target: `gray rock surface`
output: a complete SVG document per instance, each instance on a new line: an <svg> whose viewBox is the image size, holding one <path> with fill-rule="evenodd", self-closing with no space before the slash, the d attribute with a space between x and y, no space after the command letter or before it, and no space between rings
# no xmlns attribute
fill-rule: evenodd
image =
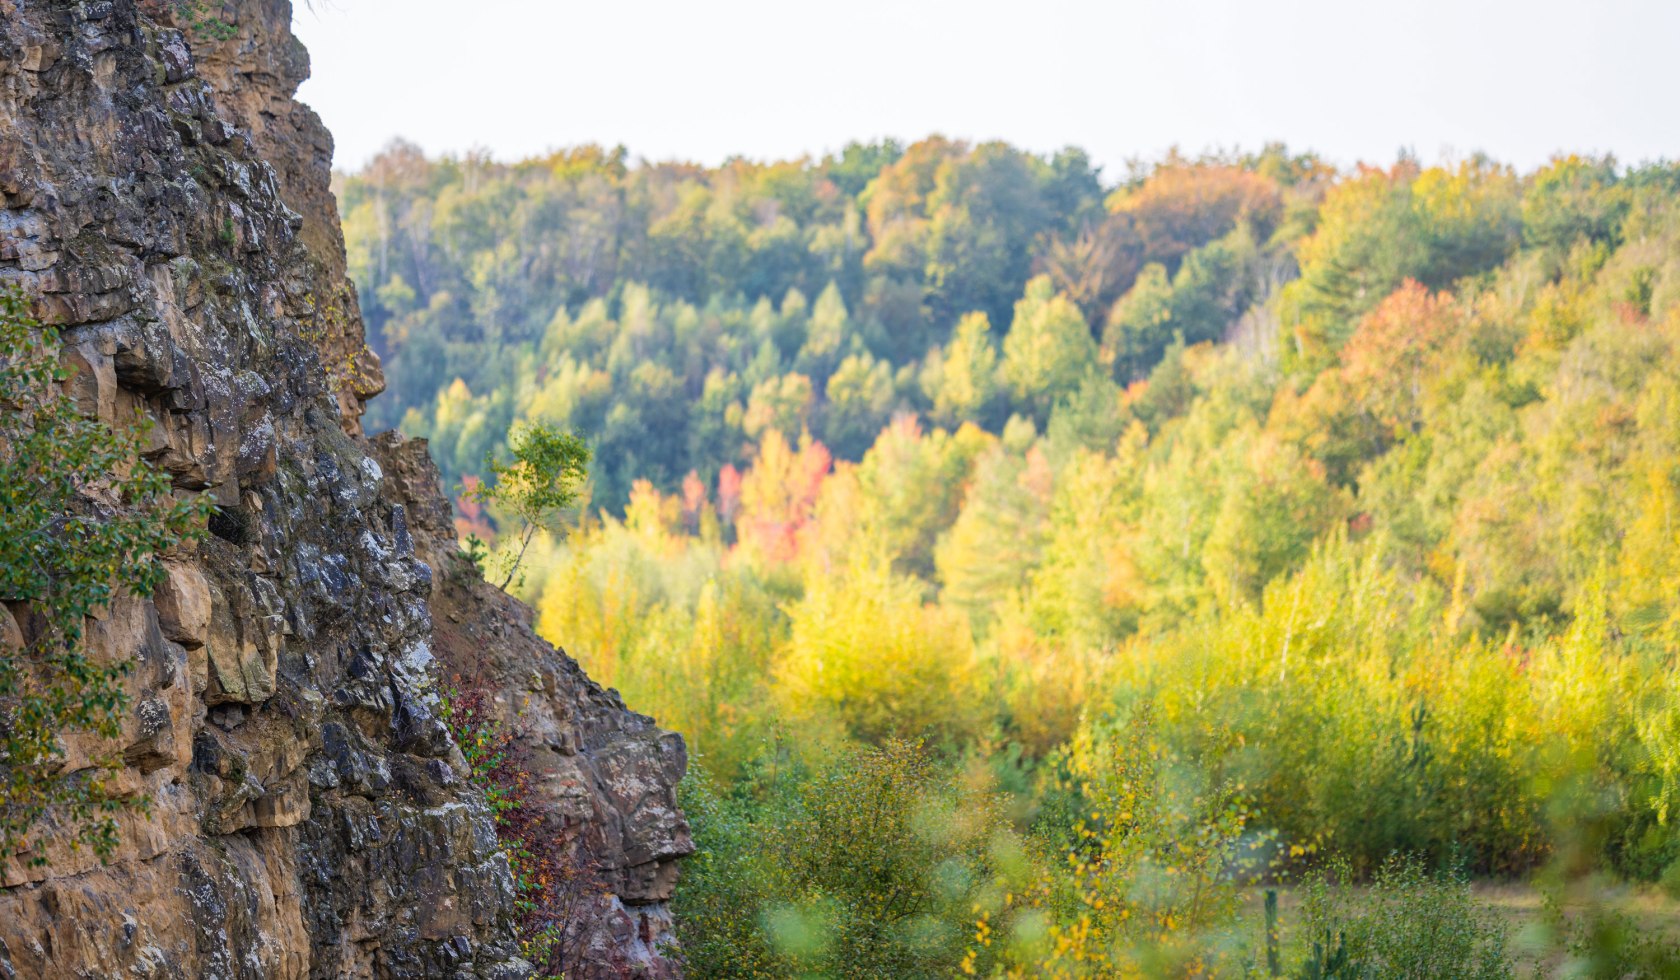
<svg viewBox="0 0 1680 980"><path fill-rule="evenodd" d="M484 802L459 773L460 757L439 717L436 685L467 645L492 666L499 708L521 731L562 836L597 876L569 931L582 957L570 976L676 975L665 942L676 859L692 848L673 790L687 763L681 740L631 711L530 631L528 611L481 584L433 574L451 555L446 508L420 444L362 437L360 407L384 386L377 359L366 348L329 186L330 139L314 114L291 98L308 67L285 0L236 0L204 7L233 27L227 40L196 30L173 0L0 0L0 283L19 285L58 334L82 409L114 422L140 411L155 421L148 453L183 491L208 491L219 506L206 541L169 557L167 579L151 601L120 600L89 628L94 656L133 661L119 785L152 803L123 817L121 844L108 864L49 833L46 866L0 862L0 976L196 977L527 976L515 934L512 882ZM95 747L70 737L67 766L86 766ZM446 604L450 622L434 636L432 603ZM17 629L5 611L0 634Z"/></svg>

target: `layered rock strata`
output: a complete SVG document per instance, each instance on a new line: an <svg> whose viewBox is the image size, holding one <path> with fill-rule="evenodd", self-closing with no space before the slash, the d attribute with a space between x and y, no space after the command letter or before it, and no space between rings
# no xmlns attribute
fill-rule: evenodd
<svg viewBox="0 0 1680 980"><path fill-rule="evenodd" d="M521 732L560 836L595 877L568 933L578 952L572 976L674 975L666 909L677 858L691 847L673 792L685 764L681 742L591 683L570 659L535 638L521 606L448 568L447 507L419 444L362 438L360 406L383 387L377 360L366 348L328 183L331 141L316 117L291 97L308 69L284 0L0 0L0 284L22 289L57 336L82 410L118 425L138 411L153 420L146 452L184 492L207 492L217 504L205 541L168 557L168 576L152 600L119 600L88 631L94 657L131 662L119 786L151 805L123 815L120 847L105 863L47 827L47 864L0 863L0 977L526 977L515 927L513 884L490 817L441 718L438 690L469 648L494 682L500 710ZM68 737L68 766L86 765L96 747ZM0 608L0 637L15 633L22 607ZM433 600L448 610L434 632Z"/></svg>

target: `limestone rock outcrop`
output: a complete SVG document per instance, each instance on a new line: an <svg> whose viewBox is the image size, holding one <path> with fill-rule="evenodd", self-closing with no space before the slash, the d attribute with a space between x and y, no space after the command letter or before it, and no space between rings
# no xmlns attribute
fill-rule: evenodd
<svg viewBox="0 0 1680 980"><path fill-rule="evenodd" d="M585 890L593 894L590 914L579 916L568 942L583 962L611 964L613 970L674 976L674 967L659 951L671 941L672 923L667 903L677 878L677 859L694 849L687 825L670 791L687 768L686 746L678 735L658 728L651 719L627 710L619 695L592 682L573 659L539 638L531 626L531 609L484 582L458 550L450 510L438 492L439 474L422 441L387 432L372 441L386 475L386 493L405 515L414 550L432 569L433 651L444 677L459 686L476 685L491 693L497 714L518 734L522 756L555 837L569 841Z"/></svg>
<svg viewBox="0 0 1680 980"><path fill-rule="evenodd" d="M121 845L107 863L48 834L46 865L0 860L0 977L523 977L511 878L482 797L462 776L460 755L439 715L438 686L472 654L495 681L500 708L522 734L562 830L598 881L570 929L580 957L568 976L675 976L666 907L678 858L692 847L673 791L686 763L681 742L591 683L568 657L536 639L518 603L454 572L446 506L420 444L362 437L360 407L384 386L377 360L366 348L328 183L331 142L316 116L291 98L309 63L291 32L288 0L0 0L0 285L20 287L57 335L82 410L113 422L141 413L154 420L147 452L183 492L208 492L217 504L205 541L171 555L155 597L117 601L87 631L92 656L131 663L119 785L151 803L122 817ZM97 747L67 737L68 766L87 766ZM16 608L0 606L0 644L17 631ZM229 30L204 31L205 14Z"/></svg>

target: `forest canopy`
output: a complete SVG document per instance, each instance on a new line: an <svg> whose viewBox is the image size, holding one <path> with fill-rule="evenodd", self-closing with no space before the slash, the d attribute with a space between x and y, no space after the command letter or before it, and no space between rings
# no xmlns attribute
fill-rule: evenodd
<svg viewBox="0 0 1680 980"><path fill-rule="evenodd" d="M571 535L538 535L522 586L543 631L639 707L688 736L707 774L692 802L703 849L683 910L696 951L754 949L765 976L828 969L800 956L863 957L862 946L780 946L778 895L804 888L827 937L869 934L886 975L1057 975L1056 957L1176 947L1173 896L1139 897L1152 869L1212 877L1239 837L1276 840L1284 865L1335 854L1355 877L1411 881L1390 855L1476 875L1526 875L1554 860L1680 887L1680 529L1680 167L1565 155L1528 174L1483 158L1340 169L1285 149L1158 160L1109 181L1076 149L1047 155L938 138L852 146L820 160L655 165L589 146L514 164L425 156L400 144L339 185L353 273L392 387L368 418L427 438L451 485L475 480L511 430L537 423L579 433L594 452L588 500ZM942 813L983 813L990 851L971 822L950 832L948 858L970 883L930 904L914 941L835 911L863 907L852 878L783 880L790 858L752 857L757 841L802 854L790 831L840 807L825 792L869 779L927 781ZM461 506L460 532L492 539L505 514ZM972 909L1015 944L968 943ZM1161 793L1150 837L1118 831ZM1031 857L1023 866L997 857L1006 836ZM1023 870L1072 865L1074 879ZM1121 886L1092 868L1130 868Z"/></svg>
<svg viewBox="0 0 1680 980"><path fill-rule="evenodd" d="M478 158L427 160L412 146L396 143L362 172L339 181L350 259L374 346L386 361L392 389L371 406L370 422L429 436L449 478L472 474L516 420L541 420L590 438L597 457L595 501L621 513L634 478L673 490L690 470L710 484L725 465L749 463L759 439L772 427L792 441L807 430L843 459L857 460L892 417L913 413L951 427L968 420L995 431L1014 413L1043 426L1054 403L1099 384L1114 389L1145 377L1172 343L1216 340L1266 292L1295 271L1289 237L1310 221L1333 173L1320 162L1273 147L1258 156L1168 161L1112 188L1077 149L1042 158L995 142L976 146L936 137L913 144L854 144L824 160L760 164L736 160L714 170L679 164L630 164L624 151L585 147L511 165ZM1463 195L1499 175L1465 173Z"/></svg>

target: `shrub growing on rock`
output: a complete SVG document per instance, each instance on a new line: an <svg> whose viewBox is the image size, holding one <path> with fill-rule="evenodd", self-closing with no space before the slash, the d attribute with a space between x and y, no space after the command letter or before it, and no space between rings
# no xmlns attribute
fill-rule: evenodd
<svg viewBox="0 0 1680 980"><path fill-rule="evenodd" d="M517 428L509 438L512 461L504 463L487 454L485 464L492 482L478 483L465 495L479 503L493 505L519 527L514 543L507 543L489 560L504 577L497 587L505 589L515 581L530 543L540 530L554 530L563 513L577 501L591 455L588 446L576 436L541 423L531 423Z"/></svg>
<svg viewBox="0 0 1680 980"><path fill-rule="evenodd" d="M116 814L143 801L113 788L107 776L122 764L115 745L128 699L121 682L131 665L125 658L106 662L91 656L84 641L85 622L124 593L149 597L162 576L159 554L201 533L208 505L201 499L175 499L167 475L140 458L146 419L120 431L83 414L62 386L71 374L59 363L53 345L19 293L0 291L0 605L0 857L19 852L45 818L71 833L71 842L107 855L116 845ZM65 736L91 732L101 737L108 751L96 754L91 766L67 772Z"/></svg>

